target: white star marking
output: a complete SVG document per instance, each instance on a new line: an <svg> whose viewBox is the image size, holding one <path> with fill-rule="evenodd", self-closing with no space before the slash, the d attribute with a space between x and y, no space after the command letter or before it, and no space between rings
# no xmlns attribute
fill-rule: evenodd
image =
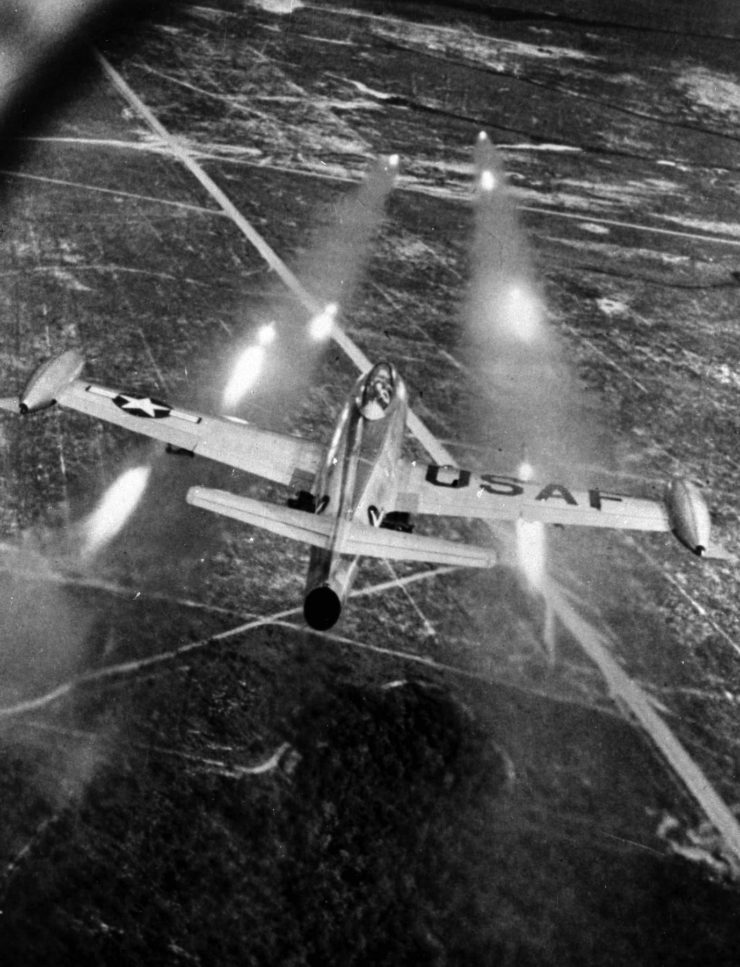
<svg viewBox="0 0 740 967"><path fill-rule="evenodd" d="M129 411L139 410L144 415L148 417L155 418L159 415L169 413L171 408L167 404L158 403L148 397L142 398L134 398L126 396L122 394L120 398L124 401L118 404L122 410ZM131 415L140 415L133 413Z"/></svg>

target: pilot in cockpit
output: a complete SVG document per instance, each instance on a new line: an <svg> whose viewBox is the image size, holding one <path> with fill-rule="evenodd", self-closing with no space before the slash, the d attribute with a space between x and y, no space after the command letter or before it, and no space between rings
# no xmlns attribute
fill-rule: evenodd
<svg viewBox="0 0 740 967"><path fill-rule="evenodd" d="M391 366L386 363L379 363L371 370L365 383L360 404L360 411L367 420L376 420L383 417L393 397L394 391L394 378Z"/></svg>

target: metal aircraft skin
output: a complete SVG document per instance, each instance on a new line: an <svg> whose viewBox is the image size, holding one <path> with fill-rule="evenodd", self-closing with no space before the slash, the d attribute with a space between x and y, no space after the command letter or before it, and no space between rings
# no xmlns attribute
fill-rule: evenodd
<svg viewBox="0 0 740 967"><path fill-rule="evenodd" d="M569 525L652 531L672 531L679 541L699 556L723 556L720 550L710 546L710 516L700 489L686 478L675 478L667 485L663 500L647 500L593 489L578 492L559 483L533 484L508 476L425 464L402 457L407 408L407 389L392 363L380 362L358 379L343 408L328 447L317 442L263 430L234 417L209 416L171 406L163 401L100 386L80 378L85 358L72 349L43 363L32 375L20 396L0 400L0 408L24 414L58 404L165 442L170 448L209 458L292 488L299 493L284 506L210 488L191 486L186 498L191 504L312 545L304 601L304 615L309 626L324 631L337 623L361 556L489 568L496 562L496 553L489 548L412 533L411 513L491 520L522 520Z"/></svg>

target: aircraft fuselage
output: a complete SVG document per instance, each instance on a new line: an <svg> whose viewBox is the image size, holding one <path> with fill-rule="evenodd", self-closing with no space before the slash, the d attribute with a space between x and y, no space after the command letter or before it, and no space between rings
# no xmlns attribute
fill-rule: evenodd
<svg viewBox="0 0 740 967"><path fill-rule="evenodd" d="M379 527L385 513L394 507L397 488L397 466L401 451L406 420L406 390L394 367L381 362L357 382L341 413L323 466L318 472L313 489L316 512L332 517L334 523L330 549L312 548L306 584L304 613L309 626L324 631L335 624L356 573L358 557L343 553L345 531L354 522Z"/></svg>

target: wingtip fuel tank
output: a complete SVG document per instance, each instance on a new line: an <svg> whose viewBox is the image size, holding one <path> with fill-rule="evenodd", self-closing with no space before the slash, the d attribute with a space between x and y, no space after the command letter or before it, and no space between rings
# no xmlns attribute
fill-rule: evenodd
<svg viewBox="0 0 740 967"><path fill-rule="evenodd" d="M19 398L19 412L24 414L48 407L55 403L59 394L78 377L84 365L84 357L75 350L68 350L43 363L34 371Z"/></svg>
<svg viewBox="0 0 740 967"><path fill-rule="evenodd" d="M698 556L704 556L710 546L711 521L708 507L699 487L691 481L685 478L675 477L668 483L665 493L665 500L673 533L681 543Z"/></svg>

